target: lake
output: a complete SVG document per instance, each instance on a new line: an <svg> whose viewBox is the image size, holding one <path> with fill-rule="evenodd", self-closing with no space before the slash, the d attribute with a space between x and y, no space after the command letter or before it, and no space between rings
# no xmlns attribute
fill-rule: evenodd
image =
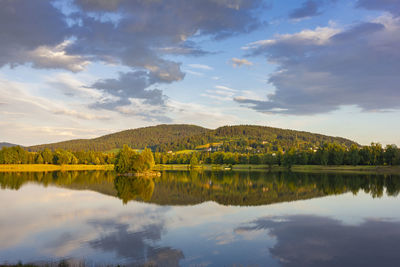
<svg viewBox="0 0 400 267"><path fill-rule="evenodd" d="M144 266L398 266L400 261L398 246L400 242L400 176L387 175L299 173L252 171L189 172L181 171L168 171L156 178L134 178L117 176L112 172L93 171L89 172L0 173L0 264L32 263L41 264L55 264L61 262L79 266L115 265Z"/></svg>

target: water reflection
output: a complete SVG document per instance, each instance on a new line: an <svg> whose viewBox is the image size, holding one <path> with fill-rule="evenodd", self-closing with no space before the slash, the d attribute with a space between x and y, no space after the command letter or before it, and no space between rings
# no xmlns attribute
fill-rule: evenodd
<svg viewBox="0 0 400 267"><path fill-rule="evenodd" d="M395 265L400 260L396 248L400 238L400 208L398 195L400 187L400 176L249 172L166 172L156 178L136 178L117 176L112 172L95 172L0 173L0 233L0 263L35 262L51 262L66 258L90 265L177 266L296 266Z"/></svg>
<svg viewBox="0 0 400 267"><path fill-rule="evenodd" d="M196 204L208 201L213 201L225 205L259 205L298 200L350 192L356 194L360 191L368 193L375 197L382 197L385 193L390 196L397 196L400 191L400 176L390 175L369 175L302 173L276 172L277 173L259 172L164 172L161 177L154 178L138 177L137 178L117 176L112 172L105 172L93 171L91 172L60 172L38 173L0 173L0 184L2 189L19 189L25 184L32 182L41 184L45 186L51 185L78 190L90 190L120 198L124 204L132 200L148 202L163 205L181 205Z"/></svg>
<svg viewBox="0 0 400 267"><path fill-rule="evenodd" d="M117 196L122 200L125 205L128 201L135 200L150 201L152 197L155 185L153 178L145 177L133 177L119 176L115 178L114 185L117 192Z"/></svg>
<svg viewBox="0 0 400 267"><path fill-rule="evenodd" d="M179 266L179 262L183 257L182 251L168 247L160 247L155 245L157 241L160 241L162 232L165 231L163 222L161 222L144 226L140 231L129 231L129 224L124 224L111 220L97 220L90 223L110 233L89 242L90 246L95 249L99 249L106 252L114 252L118 257L128 259L129 264L138 264L152 266Z"/></svg>
<svg viewBox="0 0 400 267"><path fill-rule="evenodd" d="M327 217L299 215L295 216L286 216L261 218L254 221L247 226L240 227L235 230L236 233L241 234L254 231L268 230L268 235L273 236L276 240L276 244L269 250L274 257L278 259L281 265L289 267L292 266L398 266L400 259L397 246L400 241L400 222L386 219L369 219L358 225L347 225L338 220Z"/></svg>

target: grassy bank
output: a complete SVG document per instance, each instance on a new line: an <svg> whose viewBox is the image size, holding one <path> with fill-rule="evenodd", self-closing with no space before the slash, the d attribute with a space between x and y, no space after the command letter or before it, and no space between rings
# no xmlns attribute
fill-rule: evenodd
<svg viewBox="0 0 400 267"><path fill-rule="evenodd" d="M333 166L311 165L294 165L291 169L291 171L298 172L335 172L358 173L367 173L390 174L400 174L400 166L351 166L345 165ZM283 171L288 169L282 166L275 165L270 168L269 165L256 165L248 164L226 165L217 165L205 164L195 166L194 169L203 170L262 170ZM157 171L168 170L191 170L190 165L186 164L160 164L155 167Z"/></svg>
<svg viewBox="0 0 400 267"><path fill-rule="evenodd" d="M85 165L81 164L73 165L63 165L41 164L0 164L0 172L33 172L56 171L71 171L94 170L113 170L115 166L111 165Z"/></svg>
<svg viewBox="0 0 400 267"><path fill-rule="evenodd" d="M349 166L345 165L335 166L310 165L309 165L296 165L292 167L292 171L299 172L331 172L354 173L367 173L390 174L400 174L400 166L365 166L361 165L357 166Z"/></svg>

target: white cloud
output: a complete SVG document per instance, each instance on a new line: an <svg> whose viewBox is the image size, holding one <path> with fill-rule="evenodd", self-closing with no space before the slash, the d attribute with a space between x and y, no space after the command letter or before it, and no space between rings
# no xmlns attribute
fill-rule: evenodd
<svg viewBox="0 0 400 267"><path fill-rule="evenodd" d="M213 68L207 65L201 64L188 64L189 67L196 69L209 70L213 70Z"/></svg>
<svg viewBox="0 0 400 267"><path fill-rule="evenodd" d="M170 110L170 113L174 123L179 123L196 122L197 125L202 125L206 127L216 128L222 125L226 125L233 124L238 121L238 117L229 113L223 108L219 106L215 106L212 104L206 106L201 104L195 103L186 103L171 99L166 103Z"/></svg>
<svg viewBox="0 0 400 267"><path fill-rule="evenodd" d="M230 88L230 87L220 85L218 85L216 86L214 87L218 89L234 92L237 92L238 90Z"/></svg>
<svg viewBox="0 0 400 267"><path fill-rule="evenodd" d="M240 67L244 65L251 66L254 64L246 59L232 58L231 61L232 66L235 67Z"/></svg>
<svg viewBox="0 0 400 267"><path fill-rule="evenodd" d="M331 37L338 33L342 31L341 29L329 27L317 27L314 30L306 29L294 34L277 34L274 39L261 40L249 43L241 48L244 50L252 50L263 49L278 44L284 44L286 41L290 43L297 41L304 45L308 43L318 45L323 45L327 43ZM252 53L256 53L253 50Z"/></svg>
<svg viewBox="0 0 400 267"><path fill-rule="evenodd" d="M26 59L33 62L34 67L40 68L53 69L57 68L71 70L69 71L76 72L83 71L90 62L82 56L78 55L68 55L64 50L72 43L69 41L65 41L55 46L40 46L35 49L31 51L26 52Z"/></svg>

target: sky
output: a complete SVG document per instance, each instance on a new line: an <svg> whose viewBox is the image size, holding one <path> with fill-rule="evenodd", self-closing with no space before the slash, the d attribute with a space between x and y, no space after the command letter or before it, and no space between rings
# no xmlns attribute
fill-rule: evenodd
<svg viewBox="0 0 400 267"><path fill-rule="evenodd" d="M56 1L0 0L0 141L26 145L32 145L81 138L91 138L123 130L167 123L192 124L210 128L226 125L251 124L299 130L349 138L363 145L375 142L400 145L400 0L284 0L60 0Z"/></svg>

